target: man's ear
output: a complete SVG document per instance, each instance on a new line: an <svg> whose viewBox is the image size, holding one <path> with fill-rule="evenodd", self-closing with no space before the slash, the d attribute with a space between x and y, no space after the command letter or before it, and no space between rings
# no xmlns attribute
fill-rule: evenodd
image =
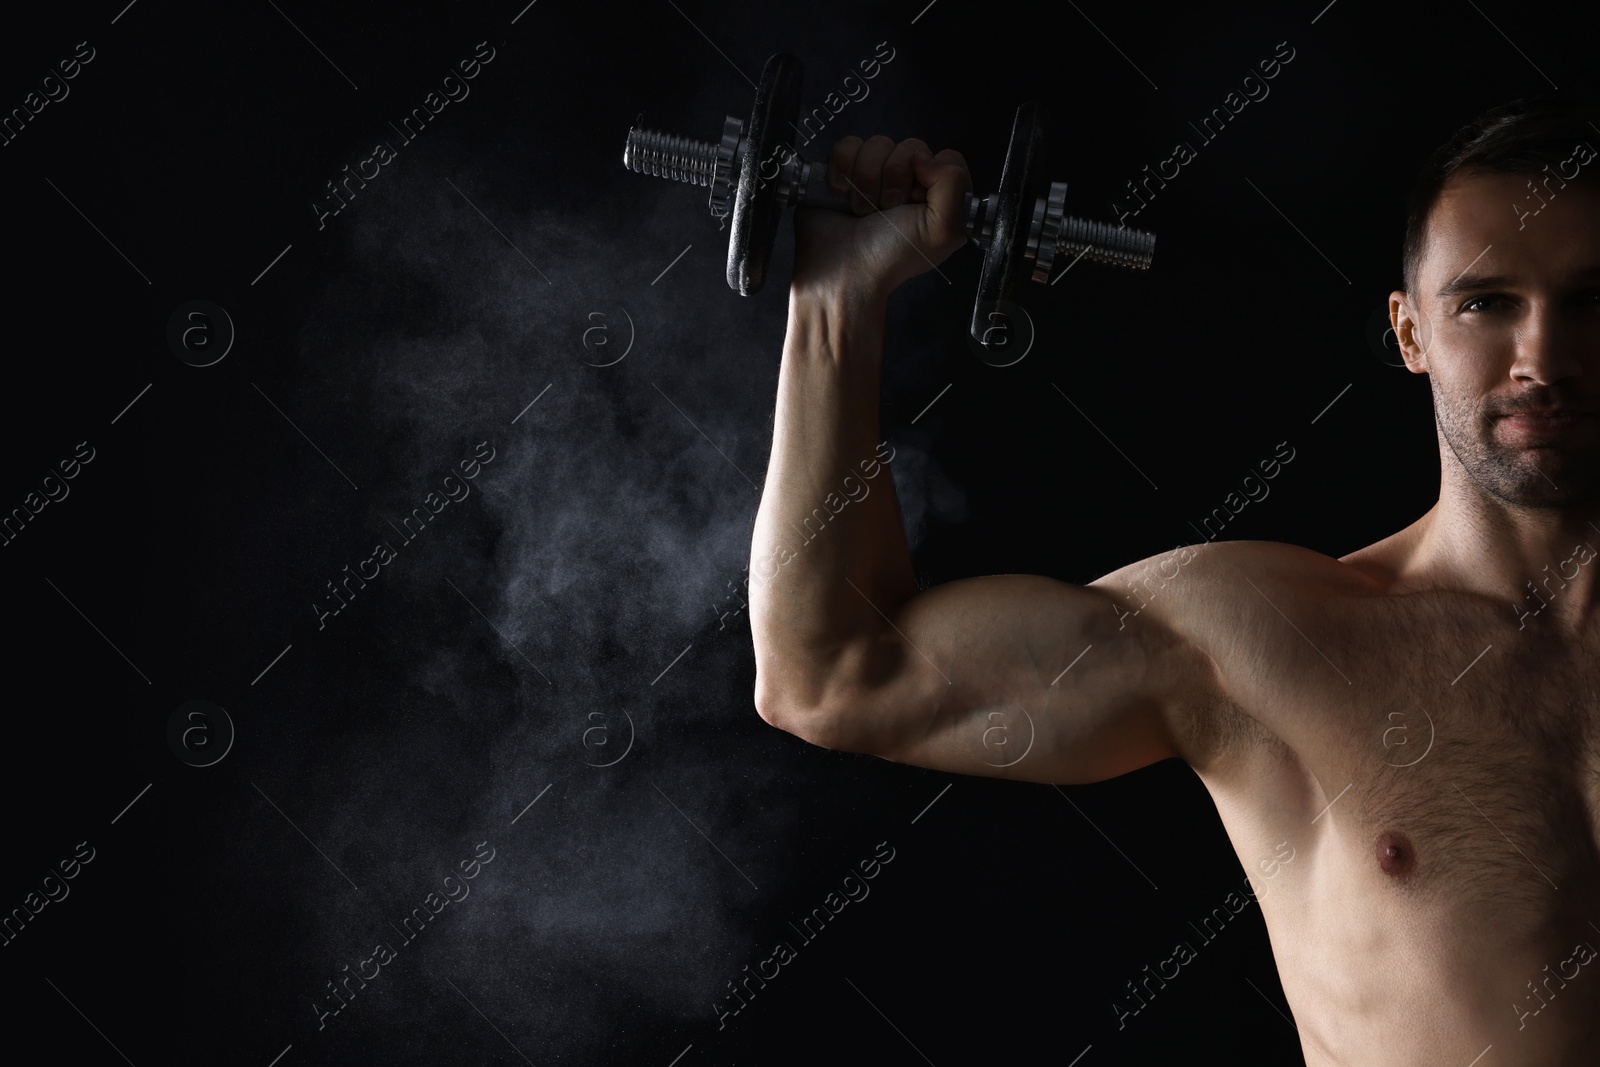
<svg viewBox="0 0 1600 1067"><path fill-rule="evenodd" d="M1431 342L1431 332L1427 327L1419 311L1410 300L1406 292L1397 290L1391 293L1389 300L1391 328L1396 337L1401 354L1409 371L1415 374L1425 374L1429 372L1427 357L1428 347Z"/></svg>

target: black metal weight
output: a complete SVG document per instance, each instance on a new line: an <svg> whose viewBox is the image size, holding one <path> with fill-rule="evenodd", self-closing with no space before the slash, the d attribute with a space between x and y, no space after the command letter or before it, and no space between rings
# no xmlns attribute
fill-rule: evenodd
<svg viewBox="0 0 1600 1067"><path fill-rule="evenodd" d="M788 147L778 131L792 128L799 111L802 64L790 53L777 53L766 62L746 129L744 148L737 161L738 179L732 203L732 223L727 262L728 285L747 297L761 290L776 234L781 207L777 182L763 179L759 170L774 163L774 153Z"/></svg>
<svg viewBox="0 0 1600 1067"><path fill-rule="evenodd" d="M1045 138L1041 105L1029 102L1020 106L1016 114L1003 166L999 189L992 199L994 204L993 229L980 273L977 297L970 328L973 338L987 345L993 323L991 317L1011 305L1017 275L1023 267L1028 247L1032 208L1037 200Z"/></svg>

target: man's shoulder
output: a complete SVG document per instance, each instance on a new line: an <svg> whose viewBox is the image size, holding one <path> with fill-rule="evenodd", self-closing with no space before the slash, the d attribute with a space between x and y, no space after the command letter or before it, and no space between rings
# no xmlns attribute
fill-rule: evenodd
<svg viewBox="0 0 1600 1067"><path fill-rule="evenodd" d="M1318 551L1291 543L1267 541L1213 541L1182 546L1127 564L1090 583L1117 604L1116 639L1136 642L1150 661L1179 664L1190 682L1183 687L1171 718L1174 744L1182 758L1197 770L1214 774L1230 753L1272 750L1273 724L1254 710L1274 675L1302 660L1303 634L1333 601L1360 594L1368 581L1360 569Z"/></svg>
<svg viewBox="0 0 1600 1067"><path fill-rule="evenodd" d="M1382 614L1369 610L1397 588L1380 562L1356 555L1338 558L1295 544L1267 541L1219 541L1186 546L1152 556L1114 571L1091 584L1119 602L1120 631L1143 630L1133 636L1154 648L1189 651L1207 664L1216 698L1250 707L1262 693L1282 683L1283 671L1314 678L1323 656L1355 637L1355 631L1381 629Z"/></svg>
<svg viewBox="0 0 1600 1067"><path fill-rule="evenodd" d="M1237 610L1238 603L1279 594L1300 598L1307 597L1368 594L1380 591L1393 567L1389 559L1366 555L1374 546L1337 558L1303 546L1273 541L1216 541L1182 546L1130 563L1089 584L1124 599L1133 596L1153 606L1157 595L1170 592L1158 614L1179 616L1223 610Z"/></svg>

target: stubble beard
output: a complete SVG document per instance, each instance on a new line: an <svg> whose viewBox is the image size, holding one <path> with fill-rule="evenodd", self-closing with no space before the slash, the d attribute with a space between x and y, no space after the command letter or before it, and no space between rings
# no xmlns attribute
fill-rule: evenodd
<svg viewBox="0 0 1600 1067"><path fill-rule="evenodd" d="M1595 502L1600 496L1600 448L1594 445L1566 445L1540 450L1504 445L1495 439L1496 420L1479 409L1451 404L1435 390L1434 402L1438 430L1467 474L1484 492L1509 505L1526 508L1563 509Z"/></svg>

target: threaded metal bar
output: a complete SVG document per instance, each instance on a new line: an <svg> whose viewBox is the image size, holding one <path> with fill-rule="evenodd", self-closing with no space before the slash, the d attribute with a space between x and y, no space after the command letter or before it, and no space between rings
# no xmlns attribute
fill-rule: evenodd
<svg viewBox="0 0 1600 1067"><path fill-rule="evenodd" d="M1057 254L1066 254L1125 268L1142 270L1150 268L1156 235L1133 229L1116 227L1107 223L1068 216L1063 219L1056 240Z"/></svg>
<svg viewBox="0 0 1600 1067"><path fill-rule="evenodd" d="M718 144L639 128L631 128L628 135L623 158L624 165L632 171L701 186L711 185L717 160Z"/></svg>

